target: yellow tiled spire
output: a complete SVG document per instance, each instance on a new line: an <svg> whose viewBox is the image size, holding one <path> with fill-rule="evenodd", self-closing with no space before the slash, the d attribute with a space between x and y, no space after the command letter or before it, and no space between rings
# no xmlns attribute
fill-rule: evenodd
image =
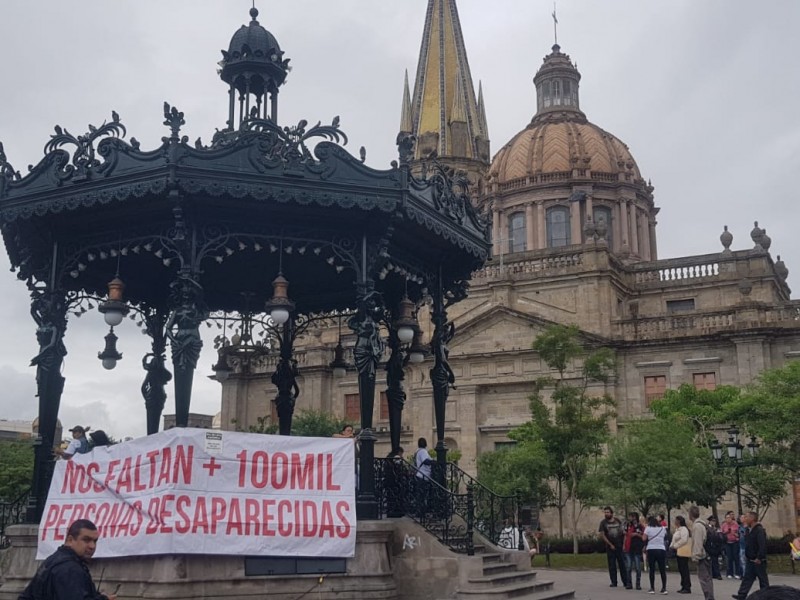
<svg viewBox="0 0 800 600"><path fill-rule="evenodd" d="M458 157L483 161L489 144L485 133L481 131L481 118L477 103L455 0L429 0L428 5L411 107L413 127L411 132L417 137L416 158L423 158L433 152L443 157ZM486 147L479 153L479 144L482 139ZM454 123L459 124L455 131L450 126Z"/></svg>

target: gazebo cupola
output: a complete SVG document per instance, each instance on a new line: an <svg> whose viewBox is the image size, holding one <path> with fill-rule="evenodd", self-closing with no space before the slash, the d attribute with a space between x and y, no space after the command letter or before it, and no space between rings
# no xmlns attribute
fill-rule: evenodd
<svg viewBox="0 0 800 600"><path fill-rule="evenodd" d="M236 31L231 39L228 50L222 50L223 59L218 63L221 68L219 72L221 79L229 85L229 106L228 127L232 129L248 117L270 119L277 123L277 99L279 87L285 82L289 69L289 59L283 59L283 53L275 37L257 21L259 11L254 7L250 10L251 20L247 26L243 25ZM238 103L238 120L234 120ZM268 112L268 94L270 107Z"/></svg>

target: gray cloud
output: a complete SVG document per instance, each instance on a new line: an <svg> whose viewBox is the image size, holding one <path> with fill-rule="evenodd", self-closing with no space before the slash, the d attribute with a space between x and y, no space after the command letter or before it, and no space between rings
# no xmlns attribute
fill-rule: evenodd
<svg viewBox="0 0 800 600"><path fill-rule="evenodd" d="M742 0L616 0L605 2L562 0L559 4L559 42L582 70L581 101L588 118L627 142L644 175L652 179L660 211L658 233L661 258L719 251L718 235L726 223L735 236L734 248L749 248L751 223L757 218L773 239L773 255L781 254L790 270L800 270L800 236L796 236L795 174L800 172L800 122L795 111L800 88L795 62L800 53L800 39L794 30L800 19L800 4L792 0L771 0L756 4ZM112 107L144 148L156 146L164 132L160 107L165 99L186 113L186 135L208 139L226 118L227 92L215 75L216 64L233 31L248 20L249 0L141 0L137 2L3 0L0 46L6 58L0 65L0 137L10 160L19 170L36 161L56 122L76 133L109 117ZM369 165L385 168L395 156L394 139L398 125L404 69L414 77L426 4L424 0L385 2L358 0L270 2L259 0L260 21L274 33L295 66L281 95L281 121L286 124L303 119L328 121L337 114L350 138L351 153L366 145ZM530 122L536 101L531 79L553 42L550 0L460 0L459 6L473 77L482 80L494 151ZM114 372L103 372L96 357L105 331L99 314L89 314L70 323L62 420L89 424L119 437L145 433L140 360L147 342L129 321L117 331L125 358ZM24 285L6 271L7 259L0 257L0 284L5 312L4 343L0 350L0 417L32 416L34 371L26 366L36 350ZM193 410L212 413L219 411L219 385L198 375ZM214 357L207 342L199 375L209 374Z"/></svg>

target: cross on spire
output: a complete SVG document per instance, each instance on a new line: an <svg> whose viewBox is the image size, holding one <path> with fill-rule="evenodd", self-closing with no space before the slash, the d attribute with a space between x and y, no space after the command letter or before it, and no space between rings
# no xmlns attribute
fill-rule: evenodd
<svg viewBox="0 0 800 600"><path fill-rule="evenodd" d="M556 7L556 3L554 0L554 9L552 13L552 17L554 22L554 39L555 45L558 45L557 34L557 27L558 23Z"/></svg>

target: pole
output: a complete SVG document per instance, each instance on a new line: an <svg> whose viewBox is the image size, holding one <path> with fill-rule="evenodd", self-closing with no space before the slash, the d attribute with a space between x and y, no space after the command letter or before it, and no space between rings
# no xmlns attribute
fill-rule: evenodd
<svg viewBox="0 0 800 600"><path fill-rule="evenodd" d="M741 493L740 476L740 464L737 462L735 465L735 477L737 496L737 506L739 515L743 514L742 501Z"/></svg>

